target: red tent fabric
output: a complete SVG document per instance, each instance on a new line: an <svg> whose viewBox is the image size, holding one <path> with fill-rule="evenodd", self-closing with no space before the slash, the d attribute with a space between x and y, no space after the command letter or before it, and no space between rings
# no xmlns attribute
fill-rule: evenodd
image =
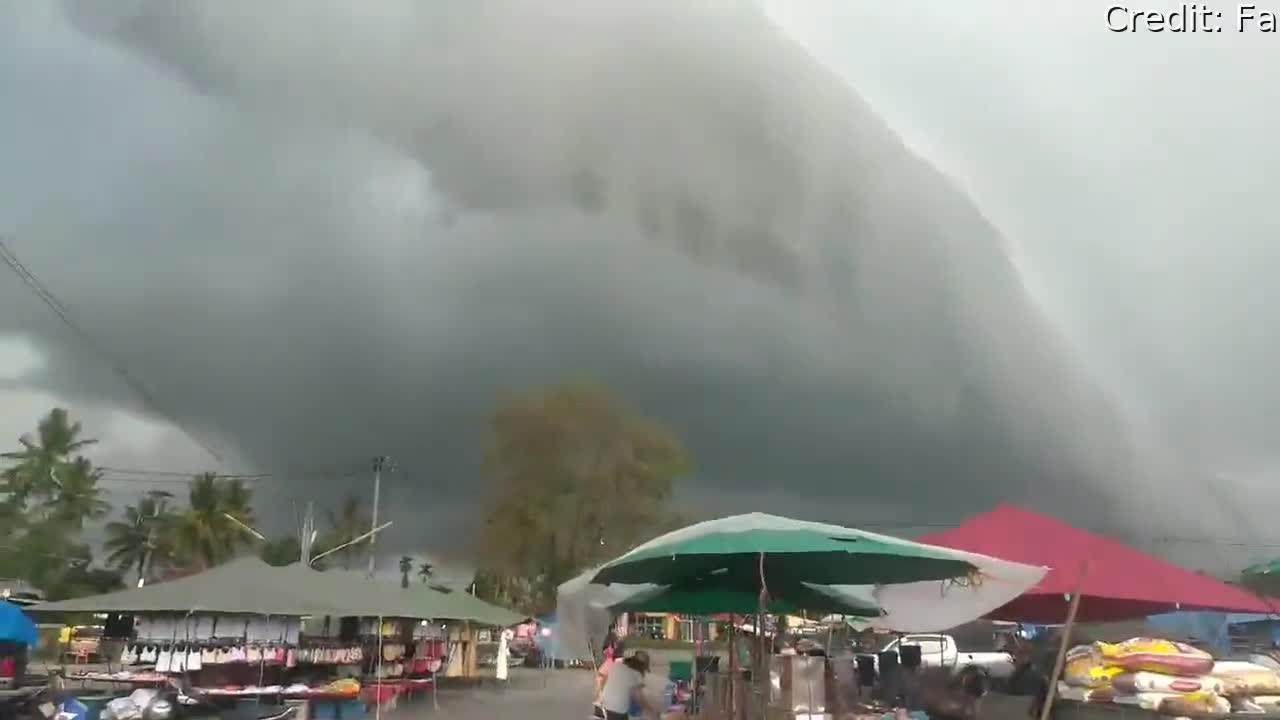
<svg viewBox="0 0 1280 720"><path fill-rule="evenodd" d="M1175 566L1110 539L1078 529L1049 517L1004 504L989 512L972 517L956 529L925 536L919 541L1022 563L1050 567L1050 571L1031 591L988 615L990 619L1059 625L1066 619L1069 595L1077 585L1082 566L1088 562L1077 619L1082 622L1123 620L1178 610L1198 610L1253 613L1275 612L1270 604L1249 592Z"/></svg>

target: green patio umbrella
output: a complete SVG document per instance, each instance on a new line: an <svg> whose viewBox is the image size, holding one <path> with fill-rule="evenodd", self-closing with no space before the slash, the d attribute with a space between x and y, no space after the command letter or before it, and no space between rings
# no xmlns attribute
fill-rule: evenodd
<svg viewBox="0 0 1280 720"><path fill-rule="evenodd" d="M602 566L591 581L598 584L653 584L687 589L712 580L717 588L747 591L760 589L762 579L767 588L796 588L805 583L816 585L863 585L894 584L964 577L978 570L961 552L837 526L806 522L758 513L705 522L663 535Z"/></svg>
<svg viewBox="0 0 1280 720"><path fill-rule="evenodd" d="M759 591L706 588L677 589L668 587L659 587L627 598L609 607L612 612L667 613L702 616L726 614L751 615L760 611ZM878 617L884 613L879 608L826 587L808 584L782 589L771 588L769 601L765 608L765 613L780 615L810 611L864 617Z"/></svg>
<svg viewBox="0 0 1280 720"><path fill-rule="evenodd" d="M1280 577L1280 560L1273 560L1249 566L1242 571L1242 574L1246 576L1270 576L1272 575Z"/></svg>

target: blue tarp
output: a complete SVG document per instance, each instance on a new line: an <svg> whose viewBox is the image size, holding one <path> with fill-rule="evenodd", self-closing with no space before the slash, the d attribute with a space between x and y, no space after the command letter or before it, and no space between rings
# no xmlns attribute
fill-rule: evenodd
<svg viewBox="0 0 1280 720"><path fill-rule="evenodd" d="M1214 655L1224 656L1230 653L1231 644L1228 629L1228 618L1226 613L1216 612L1175 612L1147 617L1147 622L1163 634L1175 639L1192 638L1203 642Z"/></svg>
<svg viewBox="0 0 1280 720"><path fill-rule="evenodd" d="M1148 617L1148 623L1162 632L1171 636L1193 638L1205 643L1213 653L1226 656L1231 650L1229 626L1262 622L1273 622L1272 635L1274 640L1280 640L1280 618L1268 615L1212 612L1175 612Z"/></svg>
<svg viewBox="0 0 1280 720"><path fill-rule="evenodd" d="M38 633L35 625L19 606L6 601L0 601L0 640L5 640L25 643L29 646L35 646L38 641Z"/></svg>

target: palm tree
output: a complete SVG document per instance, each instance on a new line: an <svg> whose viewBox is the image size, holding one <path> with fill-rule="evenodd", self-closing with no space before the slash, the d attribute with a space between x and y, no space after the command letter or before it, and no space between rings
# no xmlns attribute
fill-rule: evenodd
<svg viewBox="0 0 1280 720"><path fill-rule="evenodd" d="M3 473L4 490L8 495L8 501L23 508L28 498L35 494L49 494L56 483L54 476L57 470L68 464L70 458L84 448L95 443L97 440L81 438L82 426L77 422L71 422L67 411L62 408L55 408L38 423L35 438L25 434L19 440L22 450L0 454L0 458L13 461L14 465Z"/></svg>
<svg viewBox="0 0 1280 720"><path fill-rule="evenodd" d="M400 558L399 564L399 568L401 575L401 584L402 588L408 588L410 584L409 576L413 569L413 559L407 555Z"/></svg>
<svg viewBox="0 0 1280 720"><path fill-rule="evenodd" d="M426 583L433 577L434 571L434 566L428 561L424 561L419 565L418 575L422 583Z"/></svg>
<svg viewBox="0 0 1280 720"><path fill-rule="evenodd" d="M102 490L97 484L102 472L94 468L89 460L81 456L70 463L55 469L51 472L53 494L43 503L49 518L62 525L81 531L86 520L101 518L110 510L110 505L102 496Z"/></svg>
<svg viewBox="0 0 1280 720"><path fill-rule="evenodd" d="M325 544L330 547L338 547L353 541L370 531L372 521L363 508L361 499L355 495L348 495L343 501L339 513L335 515L332 510L326 511L331 530ZM350 569L351 561L361 553L366 551L367 545L350 545L336 553L341 555L343 568Z"/></svg>
<svg viewBox="0 0 1280 720"><path fill-rule="evenodd" d="M125 507L122 520L109 522L105 528L106 536L104 547L108 554L107 562L119 571L136 570L139 579L149 579L157 569L169 563L172 558L171 536L175 518L168 504L173 495L164 491L152 491L135 505Z"/></svg>
<svg viewBox="0 0 1280 720"><path fill-rule="evenodd" d="M255 540L242 526L253 527L252 492L241 479L223 479L211 472L193 478L189 493L188 510L178 519L175 537L177 554L188 568L208 569L234 557L239 550L251 544Z"/></svg>

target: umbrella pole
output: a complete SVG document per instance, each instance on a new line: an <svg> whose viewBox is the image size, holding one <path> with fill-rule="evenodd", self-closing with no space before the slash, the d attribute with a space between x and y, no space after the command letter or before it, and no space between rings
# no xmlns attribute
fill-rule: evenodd
<svg viewBox="0 0 1280 720"><path fill-rule="evenodd" d="M767 607L768 590L765 572L765 555L762 551L759 555L759 577L760 585L759 604L756 627L759 643L758 674L755 678L755 683L760 700L759 704L760 718L764 718L767 710L768 694L768 663L769 655L764 626Z"/></svg>
<svg viewBox="0 0 1280 720"><path fill-rule="evenodd" d="M1057 680L1062 671L1070 641L1070 636L1073 629L1081 600L1084 581L1089 569L1089 564L1087 560L1082 565L1071 599L1065 621L1052 675L1048 680L1048 685L1044 702L1040 710L1039 720L1048 720L1056 694Z"/></svg>
<svg viewBox="0 0 1280 720"><path fill-rule="evenodd" d="M729 702L730 718L737 719L737 704L736 683L739 673L737 638L737 615L730 613L729 618L728 640L729 656L729 680L726 700Z"/></svg>

